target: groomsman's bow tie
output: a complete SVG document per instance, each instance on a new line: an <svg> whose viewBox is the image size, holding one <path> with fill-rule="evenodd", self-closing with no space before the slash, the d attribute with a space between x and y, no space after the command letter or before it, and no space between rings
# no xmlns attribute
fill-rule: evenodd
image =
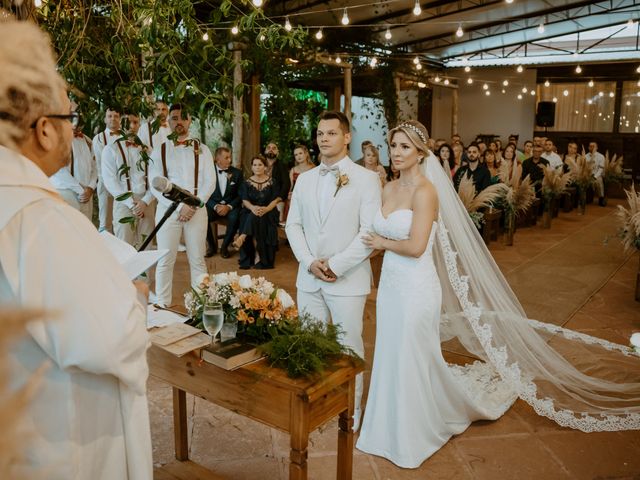
<svg viewBox="0 0 640 480"><path fill-rule="evenodd" d="M186 145L184 146L188 145L188 140L185 140L181 141L177 141L176 140L175 145Z"/></svg>
<svg viewBox="0 0 640 480"><path fill-rule="evenodd" d="M84 136L85 135L81 132L77 132L79 133L74 133L74 137L77 138L83 138Z"/></svg>
<svg viewBox="0 0 640 480"><path fill-rule="evenodd" d="M336 165L329 167L324 164L321 164L319 168L320 168L319 173L322 177L323 176L330 172L334 174L334 175L338 173L339 173L339 167Z"/></svg>
<svg viewBox="0 0 640 480"><path fill-rule="evenodd" d="M227 173L228 169L218 169L218 173L222 174L223 173Z"/></svg>
<svg viewBox="0 0 640 480"><path fill-rule="evenodd" d="M119 135L121 133L118 131L110 131L109 134L111 136Z"/></svg>
<svg viewBox="0 0 640 480"><path fill-rule="evenodd" d="M125 146L128 147L135 147L138 145L135 142L131 141L125 141Z"/></svg>

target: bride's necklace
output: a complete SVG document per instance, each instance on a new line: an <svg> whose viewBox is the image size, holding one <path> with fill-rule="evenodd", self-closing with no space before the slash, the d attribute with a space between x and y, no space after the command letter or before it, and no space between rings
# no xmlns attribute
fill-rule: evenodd
<svg viewBox="0 0 640 480"><path fill-rule="evenodd" d="M415 185L413 179L406 181L404 181L400 179L399 181L399 185L402 187L416 186Z"/></svg>

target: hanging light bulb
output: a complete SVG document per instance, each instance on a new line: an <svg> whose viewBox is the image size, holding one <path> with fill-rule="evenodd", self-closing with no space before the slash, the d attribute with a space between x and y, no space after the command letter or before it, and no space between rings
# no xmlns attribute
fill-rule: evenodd
<svg viewBox="0 0 640 480"><path fill-rule="evenodd" d="M517 96L518 100L522 100L523 97L522 94L518 94Z"/></svg>
<svg viewBox="0 0 640 480"><path fill-rule="evenodd" d="M418 87L422 89L425 88L426 88L427 85L426 84L422 82L418 82Z"/></svg>
<svg viewBox="0 0 640 480"><path fill-rule="evenodd" d="M507 86L509 85L509 81L506 79L502 82L503 86Z"/></svg>
<svg viewBox="0 0 640 480"><path fill-rule="evenodd" d="M252 0L253 5L256 7L261 7L263 4L263 0Z"/></svg>
<svg viewBox="0 0 640 480"><path fill-rule="evenodd" d="M486 83L484 83L482 88L485 90L488 90L489 88L488 84Z"/></svg>
<svg viewBox="0 0 640 480"><path fill-rule="evenodd" d="M233 35L237 35L239 33L239 29L238 27L234 25L231 30L231 32Z"/></svg>
<svg viewBox="0 0 640 480"><path fill-rule="evenodd" d="M588 82L588 86L591 87L595 86L594 85L594 81L592 80L591 80Z"/></svg>
<svg viewBox="0 0 640 480"><path fill-rule="evenodd" d="M506 92L507 91L503 88L501 91L502 94L505 94Z"/></svg>
<svg viewBox="0 0 640 480"><path fill-rule="evenodd" d="M321 27L317 32L316 31L315 37L317 40L321 40L323 37L323 32Z"/></svg>
<svg viewBox="0 0 640 480"><path fill-rule="evenodd" d="M336 56L335 62L338 64L340 64L342 60L341 60L340 56Z"/></svg>
<svg viewBox="0 0 640 480"><path fill-rule="evenodd" d="M532 89L529 93L531 94L529 95L535 96L536 92L533 90Z"/></svg>
<svg viewBox="0 0 640 480"><path fill-rule="evenodd" d="M527 93L528 91L527 87L526 86L522 88L522 93Z"/></svg>
<svg viewBox="0 0 640 480"><path fill-rule="evenodd" d="M384 36L386 40L390 40L392 37L392 35L389 28L388 27L384 35Z"/></svg>
<svg viewBox="0 0 640 480"><path fill-rule="evenodd" d="M448 78L443 81L444 85L449 85L450 83L449 79Z"/></svg>
<svg viewBox="0 0 640 480"><path fill-rule="evenodd" d="M460 23L458 26L457 31L456 29L455 35L459 38L463 36L464 34L464 32L462 28L462 24Z"/></svg>
<svg viewBox="0 0 640 480"><path fill-rule="evenodd" d="M471 71L471 67L469 66L465 66L464 69L465 72L469 73Z"/></svg>
<svg viewBox="0 0 640 480"><path fill-rule="evenodd" d="M370 60L370 65L372 68L376 66L377 64L377 59L378 58L374 57Z"/></svg>
<svg viewBox="0 0 640 480"><path fill-rule="evenodd" d="M423 67L422 66L419 62L416 66L417 71L418 70L422 70Z"/></svg>
<svg viewBox="0 0 640 480"><path fill-rule="evenodd" d="M518 65L517 69L516 69L518 73L522 73L523 71L523 69L522 65Z"/></svg>
<svg viewBox="0 0 640 480"><path fill-rule="evenodd" d="M341 21L342 24L346 26L347 25L350 23L350 20L348 15L347 8L345 8L343 14Z"/></svg>
<svg viewBox="0 0 640 480"><path fill-rule="evenodd" d="M418 16L420 15L422 11L419 0L416 0L415 3L413 10L413 14L416 16Z"/></svg>
<svg viewBox="0 0 640 480"><path fill-rule="evenodd" d="M580 74L582 71L582 69L580 65L577 65L575 71L576 73Z"/></svg>
<svg viewBox="0 0 640 480"><path fill-rule="evenodd" d="M418 56L417 56L413 59L413 63L417 65L418 64L420 63L420 60Z"/></svg>
<svg viewBox="0 0 640 480"><path fill-rule="evenodd" d="M208 33L205 32L202 37L203 41L208 41L209 39L209 37Z"/></svg>
<svg viewBox="0 0 640 480"><path fill-rule="evenodd" d="M552 101L555 103L559 102L558 101L558 98L557 97L553 97Z"/></svg>
<svg viewBox="0 0 640 480"><path fill-rule="evenodd" d="M543 34L545 32L545 28L544 23L540 23L537 29L538 33Z"/></svg>
<svg viewBox="0 0 640 480"><path fill-rule="evenodd" d="M639 73L640 73L640 67L639 65L636 69L636 72Z"/></svg>
<svg viewBox="0 0 640 480"><path fill-rule="evenodd" d="M285 20L284 29L288 32L292 30L292 26L290 22L288 15Z"/></svg>
<svg viewBox="0 0 640 480"><path fill-rule="evenodd" d="M474 83L474 80L472 78L468 78L467 81L468 84L470 85Z"/></svg>
<svg viewBox="0 0 640 480"><path fill-rule="evenodd" d="M544 84L545 87L549 87L550 85L550 83L547 79L544 83Z"/></svg>
<svg viewBox="0 0 640 480"><path fill-rule="evenodd" d="M563 94L565 97L569 95L569 92L566 88L563 92Z"/></svg>
<svg viewBox="0 0 640 480"><path fill-rule="evenodd" d="M486 92L485 90L485 95L488 96L490 96L491 93L488 89Z"/></svg>
<svg viewBox="0 0 640 480"><path fill-rule="evenodd" d="M439 76L437 74L435 78L434 77L434 82L439 83L441 80Z"/></svg>

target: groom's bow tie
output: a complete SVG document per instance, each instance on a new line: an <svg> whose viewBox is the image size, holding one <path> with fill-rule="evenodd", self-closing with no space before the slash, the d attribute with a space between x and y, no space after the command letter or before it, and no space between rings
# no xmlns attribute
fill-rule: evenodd
<svg viewBox="0 0 640 480"><path fill-rule="evenodd" d="M323 176L330 172L334 174L335 175L340 172L339 171L339 167L336 165L329 167L324 164L321 164L319 168L320 168L319 173L322 177Z"/></svg>

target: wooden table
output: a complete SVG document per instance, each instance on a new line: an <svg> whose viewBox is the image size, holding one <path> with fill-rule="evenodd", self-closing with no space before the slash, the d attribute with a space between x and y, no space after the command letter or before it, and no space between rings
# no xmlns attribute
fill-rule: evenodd
<svg viewBox="0 0 640 480"><path fill-rule="evenodd" d="M293 480L307 479L307 452L309 433L339 414L337 469L337 479L348 480L352 478L353 449L354 445L353 425L355 378L363 369L344 358L314 381L290 379L283 370L269 367L265 359L230 371L225 370L200 360L198 355L192 353L180 358L152 345L148 352L148 360L151 375L173 386L173 403L175 450L177 459L185 463L188 459L186 391L216 404L290 434L290 459L289 478Z"/></svg>

